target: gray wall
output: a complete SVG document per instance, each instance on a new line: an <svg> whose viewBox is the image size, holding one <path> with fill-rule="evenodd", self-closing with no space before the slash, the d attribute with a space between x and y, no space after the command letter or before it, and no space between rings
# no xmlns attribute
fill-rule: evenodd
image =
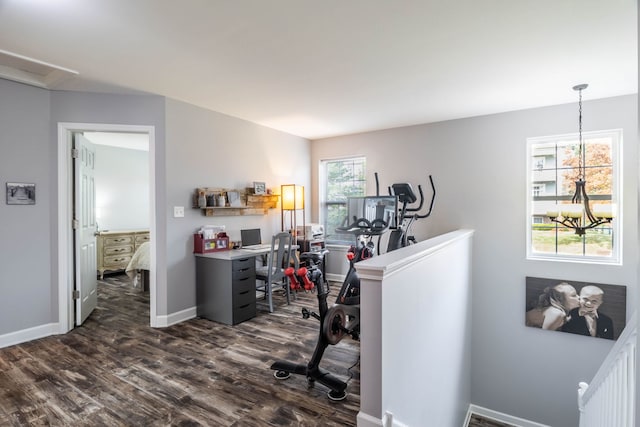
<svg viewBox="0 0 640 427"><path fill-rule="evenodd" d="M155 187L155 204L154 208L156 212L165 212L165 160L164 137L165 121L164 98L159 96L106 94L75 92L51 92L51 115L49 143L52 153L56 153L58 141L57 128L59 122L95 124L143 125L155 127L155 146L149 151L155 153L156 176ZM49 159L50 179L54 186L50 229L53 236L50 256L52 260L51 278L55 279L58 275L57 256L58 237L57 232L58 223L57 206L58 195L57 190L57 156L55 155ZM166 251L158 249L157 256L156 306L158 314L166 314ZM166 217L156 214L157 235L153 236L159 248L166 247ZM57 284L52 283L52 295L57 295L52 301L52 314L56 322L58 317Z"/></svg>
<svg viewBox="0 0 640 427"><path fill-rule="evenodd" d="M191 195L197 186L216 186L238 188L252 185L253 181L263 181L278 190L281 183L297 183L309 188L310 141L234 118L156 96L107 94L72 92L52 92L0 79L0 106L3 141L1 148L0 163L3 181L33 181L37 187L37 204L33 206L9 206L0 203L2 237L0 244L3 255L0 259L0 335L58 322L58 235L58 190L57 127L59 122L90 124L143 125L155 127L155 146L150 149L155 165L155 202L157 259L156 304L158 316L167 315L195 307L195 282L192 249L192 233L203 224L210 224L212 220L191 209ZM235 238L241 227L260 226L267 235L280 227L279 210L274 209L268 216L223 218L214 222L224 222ZM186 206L186 217L179 220L173 218L173 206ZM171 138L165 143L165 125L171 128Z"/></svg>
<svg viewBox="0 0 640 427"><path fill-rule="evenodd" d="M0 184L3 194L0 204L0 334L48 324L54 321L51 311L51 298L58 298L51 285L51 250L52 235L49 218L55 212L51 203L55 200L55 182L50 179L51 157L55 157L55 152L49 144L50 96L48 91L0 79ZM36 205L5 205L6 182L27 182L36 184Z"/></svg>
<svg viewBox="0 0 640 427"><path fill-rule="evenodd" d="M433 215L417 223L414 231L419 240L458 228L475 229L473 256L473 325L471 399L473 404L557 427L577 425L576 387L579 381L590 381L612 345L611 341L524 327L525 276L533 276L626 285L628 292L627 308L630 315L637 300L638 220L638 150L637 95L584 102L584 130L623 128L624 238L623 267L526 260L526 139L530 137L577 132L576 105L570 104L327 139L312 142L312 177L317 177L317 164L321 159L347 155L367 155L368 186L374 192L373 171L379 171L382 189L394 182L423 183L428 189L427 175L432 173L438 193Z"/></svg>
<svg viewBox="0 0 640 427"><path fill-rule="evenodd" d="M224 225L231 240L239 240L241 228L262 228L263 239L280 230L281 222L280 209L273 209L265 216L205 217L199 209L192 209L192 196L197 187L240 189L252 186L254 181L260 181L279 194L281 184L295 183L309 188L310 162L310 141L293 136L242 120L173 100L166 101L167 132L167 167L166 171L167 205L167 249L169 262L167 266L168 300L168 314L195 307L195 259L193 255L193 233L203 225ZM185 206L185 218L173 218L173 206Z"/></svg>
<svg viewBox="0 0 640 427"><path fill-rule="evenodd" d="M96 163L95 168L97 221L100 230L117 230L148 229L150 225L149 166L149 152L145 151L104 145L96 145Z"/></svg>

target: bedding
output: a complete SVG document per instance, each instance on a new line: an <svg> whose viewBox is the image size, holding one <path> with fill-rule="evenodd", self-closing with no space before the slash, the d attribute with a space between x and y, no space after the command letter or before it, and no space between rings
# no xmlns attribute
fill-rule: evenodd
<svg viewBox="0 0 640 427"><path fill-rule="evenodd" d="M139 288L144 291L144 281L138 272L147 273L150 268L150 242L145 242L137 249L130 261L125 270L126 274L132 279L134 288Z"/></svg>

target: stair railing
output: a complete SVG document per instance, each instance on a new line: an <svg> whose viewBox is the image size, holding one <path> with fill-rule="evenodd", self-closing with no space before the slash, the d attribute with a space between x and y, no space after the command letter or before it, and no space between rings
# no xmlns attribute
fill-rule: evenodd
<svg viewBox="0 0 640 427"><path fill-rule="evenodd" d="M636 383L637 335L637 311L631 318L627 325L589 385L584 382L579 383L578 390L578 405L580 413L580 427L635 427Z"/></svg>

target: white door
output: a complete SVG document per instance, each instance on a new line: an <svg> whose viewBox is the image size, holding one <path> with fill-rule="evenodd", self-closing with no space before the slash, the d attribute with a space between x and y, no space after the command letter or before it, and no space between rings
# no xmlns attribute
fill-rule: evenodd
<svg viewBox="0 0 640 427"><path fill-rule="evenodd" d="M95 146L81 134L74 134L74 147L77 154L74 159L74 216L75 228L74 232L75 254L76 325L80 326L97 306L97 261L96 238L95 234L97 230L95 209L96 201L94 169L95 171Z"/></svg>

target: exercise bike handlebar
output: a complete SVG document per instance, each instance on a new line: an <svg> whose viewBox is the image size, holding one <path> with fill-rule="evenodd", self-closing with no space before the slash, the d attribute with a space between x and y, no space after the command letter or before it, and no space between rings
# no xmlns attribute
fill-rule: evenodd
<svg viewBox="0 0 640 427"><path fill-rule="evenodd" d="M351 233L357 235L367 235L371 236L380 235L384 233L388 229L389 225L387 222L381 219L377 218L371 221L365 218L358 218L351 224L345 227L337 227L336 230L342 232L347 233Z"/></svg>

